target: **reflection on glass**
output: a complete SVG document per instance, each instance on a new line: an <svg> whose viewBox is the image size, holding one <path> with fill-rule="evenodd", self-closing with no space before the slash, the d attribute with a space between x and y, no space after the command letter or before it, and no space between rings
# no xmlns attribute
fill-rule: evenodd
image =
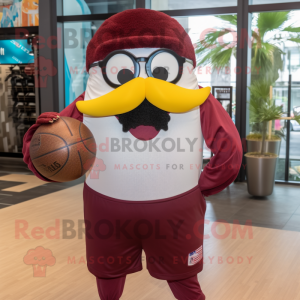
<svg viewBox="0 0 300 300"><path fill-rule="evenodd" d="M201 0L184 0L186 1L178 0L152 0L150 1L146 1L147 8L150 8L156 10L167 10L186 9L203 8L220 7L237 6L237 0L213 0L209 1Z"/></svg>
<svg viewBox="0 0 300 300"><path fill-rule="evenodd" d="M65 106L67 106L72 102L80 95L85 91L88 78L88 74L86 71L86 52L87 46L92 37L104 21L93 21L91 22L66 22L64 28L64 44L65 62L64 60L65 68Z"/></svg>
<svg viewBox="0 0 300 300"><path fill-rule="evenodd" d="M112 1L104 0L63 0L63 9L64 15L79 15L96 14L115 13L123 11L127 9L131 9L135 8L135 0L116 0Z"/></svg>
<svg viewBox="0 0 300 300"><path fill-rule="evenodd" d="M252 5L267 4L281 3L290 2L300 2L297 0L249 0L249 4L251 5L254 4Z"/></svg>

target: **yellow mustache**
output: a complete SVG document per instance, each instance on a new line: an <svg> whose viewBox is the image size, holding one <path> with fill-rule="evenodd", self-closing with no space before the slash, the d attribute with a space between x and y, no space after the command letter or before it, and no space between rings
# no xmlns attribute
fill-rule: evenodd
<svg viewBox="0 0 300 300"><path fill-rule="evenodd" d="M149 77L146 80L146 96L147 100L157 107L168 112L173 113L183 113L189 111L194 108L204 103L207 99L210 93L211 89L210 87L195 90L183 88L165 81Z"/></svg>
<svg viewBox="0 0 300 300"><path fill-rule="evenodd" d="M165 111L172 113L184 113L204 103L210 94L210 87L194 90L186 89L165 81L149 77L145 79L140 77L138 77L119 87L107 94L93 100L83 101L78 101L76 104L77 108L81 113L95 117L102 117L116 115L126 113L136 108L146 99L155 106Z"/></svg>

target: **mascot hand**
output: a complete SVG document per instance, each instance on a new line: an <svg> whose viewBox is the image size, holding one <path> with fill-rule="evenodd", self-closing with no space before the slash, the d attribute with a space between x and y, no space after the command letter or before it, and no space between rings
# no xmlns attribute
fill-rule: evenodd
<svg viewBox="0 0 300 300"><path fill-rule="evenodd" d="M47 113L42 113L38 118L36 122L36 123L41 125L44 124L53 123L59 119L60 118L58 114L59 113L51 112L45 112Z"/></svg>

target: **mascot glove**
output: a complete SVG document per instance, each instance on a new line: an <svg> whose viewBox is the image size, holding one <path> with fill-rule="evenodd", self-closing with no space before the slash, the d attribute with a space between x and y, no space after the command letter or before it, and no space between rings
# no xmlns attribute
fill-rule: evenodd
<svg viewBox="0 0 300 300"><path fill-rule="evenodd" d="M41 125L44 124L53 123L60 118L58 114L59 113L53 112L44 112L46 113L42 113L38 118L36 122L36 123Z"/></svg>

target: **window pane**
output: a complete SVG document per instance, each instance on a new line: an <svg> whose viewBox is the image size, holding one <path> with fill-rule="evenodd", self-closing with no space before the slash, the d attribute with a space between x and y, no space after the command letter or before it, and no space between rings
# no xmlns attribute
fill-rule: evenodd
<svg viewBox="0 0 300 300"><path fill-rule="evenodd" d="M290 123L290 154L289 177L289 181L296 181L300 182L300 124L293 119ZM293 70L292 76L291 95L291 116L300 115L300 54L300 48L293 48L289 50L290 52L290 63Z"/></svg>
<svg viewBox="0 0 300 300"><path fill-rule="evenodd" d="M96 14L113 13L120 12L127 9L131 9L135 8L135 0L117 0L113 1L103 0L63 0L63 5L64 15L77 15Z"/></svg>
<svg viewBox="0 0 300 300"><path fill-rule="evenodd" d="M263 111L263 103L271 98L272 103L278 107L281 107L283 113L282 117L292 116L297 113L300 106L300 41L298 36L300 24L300 11L276 11L268 12L256 13L252 15L252 44L250 44L251 52L251 74L249 74L249 86L251 89L249 100L247 123L247 134L262 134L262 128L261 123L256 123L256 116L260 115L259 111ZM300 181L300 127L295 121L291 121L290 127L285 119L271 121L271 131L267 130L267 139L281 138L281 146L277 165L276 176L276 180L285 180L286 159L287 147L287 130L291 131L289 144L290 142L289 180ZM289 93L289 76L291 76L291 111L288 113ZM268 129L270 124L268 121Z"/></svg>
<svg viewBox="0 0 300 300"><path fill-rule="evenodd" d="M183 9L204 8L220 7L237 6L237 0L213 0L209 1L201 0L188 0L184 1L180 0L152 0L151 3L151 7L148 7L155 10L170 10Z"/></svg>
<svg viewBox="0 0 300 300"><path fill-rule="evenodd" d="M64 46L65 62L64 60L65 68L65 106L69 105L72 102L81 94L85 91L88 78L88 74L85 67L86 65L86 52L87 46L92 37L104 21L94 21L90 22L68 22L64 23Z"/></svg>
<svg viewBox="0 0 300 300"><path fill-rule="evenodd" d="M249 0L249 4L251 5L268 4L280 3L293 2L300 2L297 0L285 0L287 1L281 0Z"/></svg>

